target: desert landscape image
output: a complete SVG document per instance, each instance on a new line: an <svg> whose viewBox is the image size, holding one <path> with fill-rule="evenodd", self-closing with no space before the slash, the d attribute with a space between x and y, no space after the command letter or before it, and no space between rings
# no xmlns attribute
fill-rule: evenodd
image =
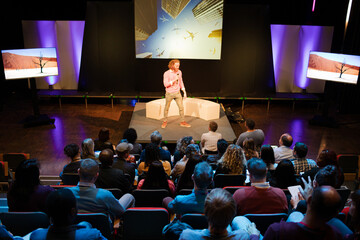
<svg viewBox="0 0 360 240"><path fill-rule="evenodd" d="M7 52L6 52L2 54L3 58L3 63L5 71L9 70L13 70L28 69L40 68L38 64L34 64L39 62L39 57L37 56L24 56ZM49 58L43 57L42 61L47 62L44 67L45 68L57 67L57 59L55 58Z"/></svg>
<svg viewBox="0 0 360 240"><path fill-rule="evenodd" d="M335 61L319 56L315 54L310 54L309 63L308 67L312 69L318 70L321 71L332 72L336 73L336 72L340 73L339 70L341 68L342 62ZM357 76L359 72L360 67L348 64L345 63L344 68L347 69L346 74L355 75Z"/></svg>

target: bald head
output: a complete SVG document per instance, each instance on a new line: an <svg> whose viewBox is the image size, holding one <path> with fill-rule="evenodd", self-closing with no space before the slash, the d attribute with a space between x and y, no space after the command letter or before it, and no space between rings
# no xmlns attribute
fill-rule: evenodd
<svg viewBox="0 0 360 240"><path fill-rule="evenodd" d="M280 147L282 145L283 145L287 147L290 147L292 145L293 141L293 139L291 135L287 133L283 133L285 134L281 135L279 142Z"/></svg>
<svg viewBox="0 0 360 240"><path fill-rule="evenodd" d="M333 187L329 186L321 186L316 188L315 188L311 196L308 201L308 211L309 211L313 214L320 220L328 221L329 220L337 215L340 207L341 202L341 198L338 193Z"/></svg>
<svg viewBox="0 0 360 240"><path fill-rule="evenodd" d="M113 151L112 151L109 149L106 149L102 150L99 156L99 161L101 162L101 166L104 167L112 166L113 162Z"/></svg>

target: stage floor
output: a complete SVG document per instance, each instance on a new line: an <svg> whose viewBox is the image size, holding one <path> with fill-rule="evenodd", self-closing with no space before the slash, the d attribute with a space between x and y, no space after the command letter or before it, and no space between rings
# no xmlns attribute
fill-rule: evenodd
<svg viewBox="0 0 360 240"><path fill-rule="evenodd" d="M137 141L141 143L146 143L150 142L150 135L153 131L158 130L162 134L163 140L169 143L176 143L177 140L185 136L192 136L195 141L201 141L201 134L208 132L208 125L210 121L208 121L198 118L187 116L185 116L185 120L192 126L189 128L180 127L180 117L178 116L168 117L168 126L164 129L161 128L162 121L154 119L146 118L146 103L136 103L132 116L129 127L136 129L138 137ZM221 107L220 110L220 118L213 121L218 123L218 128L217 132L220 132L225 140L232 142L236 137L231 125Z"/></svg>

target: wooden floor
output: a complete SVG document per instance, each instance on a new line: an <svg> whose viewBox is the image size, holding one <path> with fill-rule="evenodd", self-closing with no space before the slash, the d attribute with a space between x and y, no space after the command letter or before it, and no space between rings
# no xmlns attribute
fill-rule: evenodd
<svg viewBox="0 0 360 240"><path fill-rule="evenodd" d="M110 130L112 143L118 143L124 131L129 125L133 109L131 101L123 100L118 100L112 108L108 101L94 100L88 102L87 110L83 101L63 101L61 109L56 99L45 99L40 102L40 114L46 114L55 119L55 125L49 125L30 128L24 128L20 121L33 113L30 100L17 97L8 98L0 114L0 153L17 152L29 152L32 158L37 158L41 164L41 175L58 175L68 160L63 153L64 146L70 143L76 143L80 145L84 138L96 138L100 128L107 126ZM309 147L308 157L315 159L320 149L329 148L339 153L353 153L360 154L360 115L338 115L339 128L329 128L309 125L308 121L316 114L317 104L309 102L297 103L295 110L293 112L292 103L283 101L272 104L267 114L267 103L259 101L248 101L245 105L244 118L253 118L256 123L256 128L262 128L266 134L265 143L270 144L277 144L281 133L288 132L294 137L294 142L299 141L306 143ZM224 107L230 107L234 111L241 111L241 101L223 101ZM244 129L243 124L231 123L233 129L237 137Z"/></svg>

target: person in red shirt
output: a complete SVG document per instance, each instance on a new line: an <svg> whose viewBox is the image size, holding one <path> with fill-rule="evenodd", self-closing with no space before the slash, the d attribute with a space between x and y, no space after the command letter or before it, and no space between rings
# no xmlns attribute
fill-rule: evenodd
<svg viewBox="0 0 360 240"><path fill-rule="evenodd" d="M166 71L163 76L163 83L166 90L165 98L166 100L164 112L164 119L161 128L166 128L167 122L168 113L170 106L172 100L174 99L179 109L181 120L180 126L185 127L191 127L191 125L186 122L184 115L183 98L181 95L180 90L182 90L184 94L184 98L188 97L187 96L184 85L182 77L182 73L180 69L179 70L180 65L180 61L177 59L173 59L168 63L169 70Z"/></svg>

